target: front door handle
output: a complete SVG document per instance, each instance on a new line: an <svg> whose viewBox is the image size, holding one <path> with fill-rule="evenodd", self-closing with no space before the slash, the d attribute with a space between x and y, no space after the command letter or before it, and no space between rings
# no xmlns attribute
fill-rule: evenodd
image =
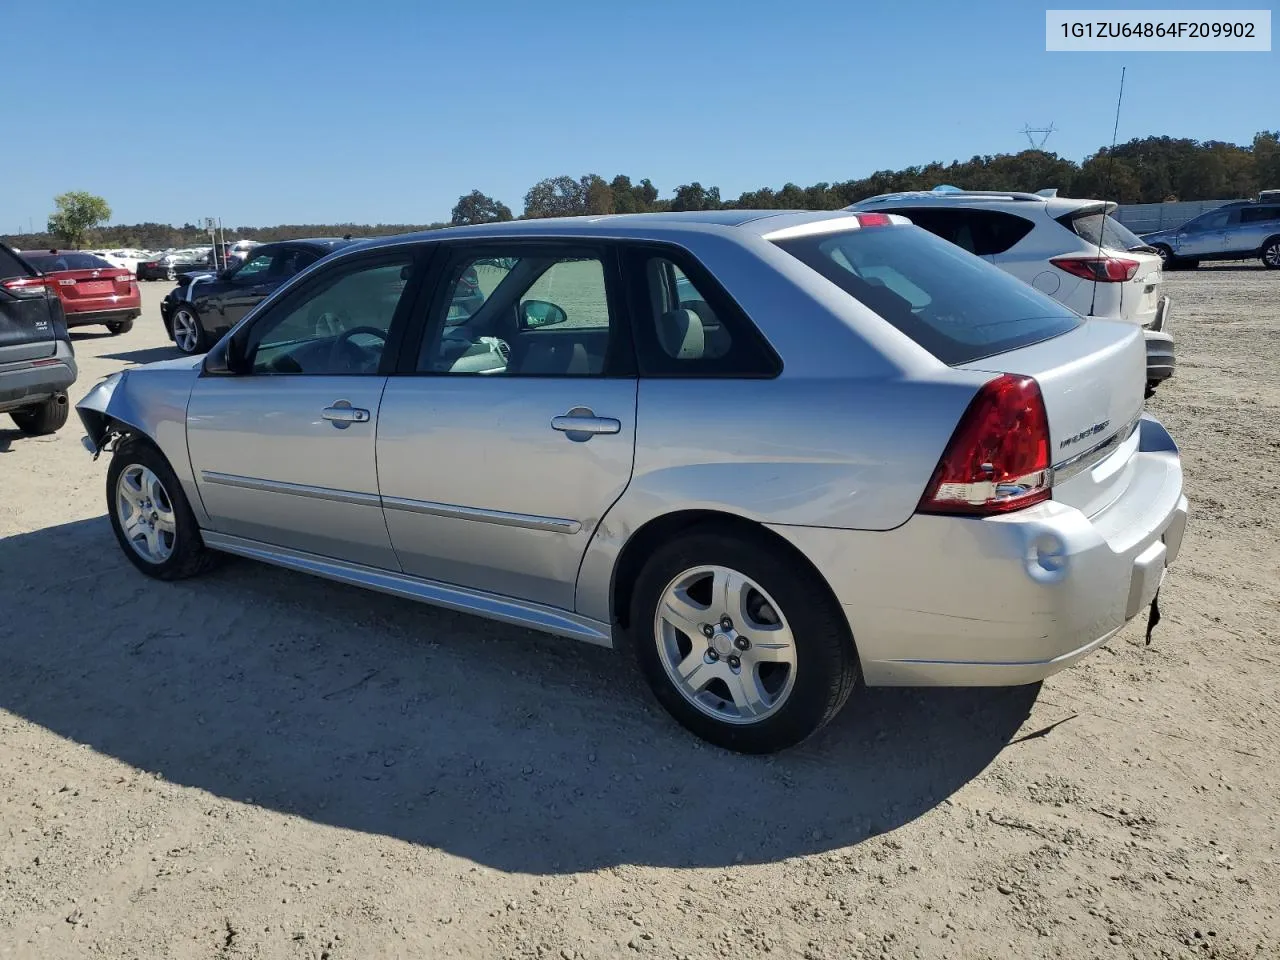
<svg viewBox="0 0 1280 960"><path fill-rule="evenodd" d="M331 422L337 429L345 429L354 423L364 423L370 421L370 412L366 409L353 407L348 400L337 400L332 406L325 408L322 412L322 417Z"/></svg>
<svg viewBox="0 0 1280 960"><path fill-rule="evenodd" d="M566 434L570 440L582 442L597 434L616 434L620 432L621 422L615 418L597 417L591 409L584 407L576 407L564 415L553 417L551 421L552 428Z"/></svg>

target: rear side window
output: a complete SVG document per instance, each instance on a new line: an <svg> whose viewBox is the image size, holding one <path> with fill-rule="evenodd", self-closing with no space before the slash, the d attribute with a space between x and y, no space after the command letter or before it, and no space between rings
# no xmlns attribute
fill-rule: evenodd
<svg viewBox="0 0 1280 960"><path fill-rule="evenodd" d="M1090 245L1125 251L1136 249L1145 245L1143 241L1115 218L1105 213L1102 207L1081 209L1057 218L1060 224L1086 241Z"/></svg>
<svg viewBox="0 0 1280 960"><path fill-rule="evenodd" d="M1006 273L923 230L905 226L867 228L777 240L777 245L835 284L947 365L962 364L1050 339L1077 328L1084 321L1062 305Z"/></svg>
<svg viewBox="0 0 1280 960"><path fill-rule="evenodd" d="M634 336L640 376L644 377L729 378L771 378L781 371L781 361L740 307L700 263L683 250L663 247L636 246L626 249L625 256L635 321Z"/></svg>
<svg viewBox="0 0 1280 960"><path fill-rule="evenodd" d="M1243 208L1241 211L1241 223L1252 223L1276 220L1280 220L1280 206L1275 206L1271 207L1257 207Z"/></svg>
<svg viewBox="0 0 1280 960"><path fill-rule="evenodd" d="M91 254L75 252L43 253L34 252L24 255L25 259L38 270L45 273L72 270L110 269L112 265L99 257Z"/></svg>
<svg viewBox="0 0 1280 960"><path fill-rule="evenodd" d="M29 277L33 271L17 256L4 246L0 245L0 280L18 277Z"/></svg>
<svg viewBox="0 0 1280 960"><path fill-rule="evenodd" d="M982 256L1003 254L1034 229L1034 223L1022 217L998 211L955 208L951 209L931 208L895 208L885 208L882 212L904 214L915 224L973 254Z"/></svg>

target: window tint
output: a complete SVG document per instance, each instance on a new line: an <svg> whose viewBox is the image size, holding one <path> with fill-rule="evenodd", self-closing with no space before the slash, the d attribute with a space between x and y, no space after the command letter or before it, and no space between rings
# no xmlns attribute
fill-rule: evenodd
<svg viewBox="0 0 1280 960"><path fill-rule="evenodd" d="M252 326L249 343L253 373L311 375L376 374L389 333L389 329L411 272L408 256L394 260L348 266L332 272L319 286L304 293L300 299L289 298Z"/></svg>
<svg viewBox="0 0 1280 960"><path fill-rule="evenodd" d="M271 268L275 253L264 253L247 260L235 273L233 278L235 282L255 282L265 279Z"/></svg>
<svg viewBox="0 0 1280 960"><path fill-rule="evenodd" d="M611 351L626 343L616 335L616 322L609 305L604 263L595 256L514 255L489 253L482 256L462 256L446 275L444 296L435 309L420 355L418 371L432 373L519 376L599 376L607 371Z"/></svg>
<svg viewBox="0 0 1280 960"><path fill-rule="evenodd" d="M28 277L32 272L24 262L16 255L0 245L0 279L8 279L16 277Z"/></svg>
<svg viewBox="0 0 1280 960"><path fill-rule="evenodd" d="M956 251L955 247L920 229L897 227L875 227L777 241L777 245L832 282L945 363L960 364L1050 339L1077 327L1084 321L1060 304L995 267Z"/></svg>
<svg viewBox="0 0 1280 960"><path fill-rule="evenodd" d="M1086 208L1058 218L1058 222L1092 245L1119 250L1132 250L1145 245L1143 241L1112 216L1108 215L1100 208Z"/></svg>
<svg viewBox="0 0 1280 960"><path fill-rule="evenodd" d="M301 248L295 248L283 252L279 255L277 263L273 265L272 273L282 278L292 277L320 259L320 254Z"/></svg>
<svg viewBox="0 0 1280 960"><path fill-rule="evenodd" d="M1260 206L1244 208L1240 211L1242 223L1249 223L1262 222L1274 220L1280 220L1280 207L1264 207Z"/></svg>
<svg viewBox="0 0 1280 960"><path fill-rule="evenodd" d="M72 252L60 252L56 254L44 252L23 253L24 259L39 271L46 273L71 270L111 268L111 264L99 257L88 253Z"/></svg>
<svg viewBox="0 0 1280 960"><path fill-rule="evenodd" d="M778 359L760 333L709 273L685 253L665 255L650 248L638 247L628 252L626 259L633 286L633 314L637 319L635 341L641 376L718 377L775 377L782 367Z"/></svg>
<svg viewBox="0 0 1280 960"><path fill-rule="evenodd" d="M966 209L908 208L886 208L881 212L896 213L907 216L913 223L975 255L984 256L1000 254L1010 249L1033 229L1035 224L1023 217L998 211Z"/></svg>

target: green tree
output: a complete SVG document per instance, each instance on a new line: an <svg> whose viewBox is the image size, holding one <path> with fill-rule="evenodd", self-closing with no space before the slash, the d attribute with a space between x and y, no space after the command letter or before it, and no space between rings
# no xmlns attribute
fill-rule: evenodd
<svg viewBox="0 0 1280 960"><path fill-rule="evenodd" d="M670 205L671 211L698 211L719 209L722 205L719 187L704 188L698 181L689 184L678 186L675 190L675 196Z"/></svg>
<svg viewBox="0 0 1280 960"><path fill-rule="evenodd" d="M55 235L64 247L77 248L83 245L88 230L100 224L111 217L111 209L104 198L82 191L72 191L54 197L57 210L48 217L47 228L50 233Z"/></svg>
<svg viewBox="0 0 1280 960"><path fill-rule="evenodd" d="M587 213L586 198L586 190L582 181L566 175L542 180L529 189L524 198L525 205L524 218L541 218L563 216L578 216Z"/></svg>
<svg viewBox="0 0 1280 960"><path fill-rule="evenodd" d="M580 182L583 188L584 202L586 208L585 212L591 215L607 215L615 212L614 194L609 183L599 176L593 174L582 177Z"/></svg>
<svg viewBox="0 0 1280 960"><path fill-rule="evenodd" d="M452 211L451 225L455 226L509 221L513 219L512 211L504 204L476 189L465 195L461 196Z"/></svg>

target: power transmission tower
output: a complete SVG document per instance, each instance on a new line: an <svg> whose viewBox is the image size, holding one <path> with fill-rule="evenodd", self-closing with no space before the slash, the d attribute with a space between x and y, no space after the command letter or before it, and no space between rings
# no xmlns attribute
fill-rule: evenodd
<svg viewBox="0 0 1280 960"><path fill-rule="evenodd" d="M1057 129L1052 122L1046 127L1031 127L1029 124L1025 125L1022 131L1027 138L1032 149L1039 150L1043 150L1050 135Z"/></svg>

